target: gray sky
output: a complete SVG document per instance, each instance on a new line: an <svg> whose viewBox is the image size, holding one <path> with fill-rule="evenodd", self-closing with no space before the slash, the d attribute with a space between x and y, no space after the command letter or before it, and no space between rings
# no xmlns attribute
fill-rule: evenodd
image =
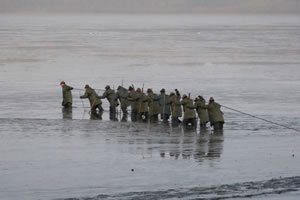
<svg viewBox="0 0 300 200"><path fill-rule="evenodd" d="M278 13L291 14L300 14L300 0L0 0L0 13L14 12L33 13L113 13L200 13L253 13L251 14L260 13L267 13L274 14Z"/></svg>

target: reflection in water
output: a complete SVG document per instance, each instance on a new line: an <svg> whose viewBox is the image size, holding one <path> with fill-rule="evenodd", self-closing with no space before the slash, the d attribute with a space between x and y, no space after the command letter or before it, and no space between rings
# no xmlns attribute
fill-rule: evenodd
<svg viewBox="0 0 300 200"><path fill-rule="evenodd" d="M201 130L200 135L197 137L196 142L194 153L193 155L195 159L201 162L206 159L212 160L220 157L222 153L223 149L223 140L224 142L223 132L212 132Z"/></svg>
<svg viewBox="0 0 300 200"><path fill-rule="evenodd" d="M152 156L153 155L157 155L164 159L170 158L175 160L180 159L193 159L198 162L202 162L206 160L215 160L221 157L224 139L223 132L219 132L203 129L198 130L194 129L187 130L182 127L174 127L164 123L158 124L150 124L146 125L141 123L130 123L129 135L118 136L118 143L127 143L131 152L134 153L142 154L143 158ZM126 134L126 130L122 129Z"/></svg>
<svg viewBox="0 0 300 200"><path fill-rule="evenodd" d="M182 159L194 159L199 162L206 160L204 159L213 160L218 158L221 156L223 149L223 140L224 142L223 132L212 132L209 130L202 129L198 135L196 130L188 130L184 129L178 130L175 129L175 133L170 139L170 147L168 150L170 153L170 157L177 159L181 156ZM177 130L177 136L175 135ZM162 158L166 158L164 155ZM173 132L174 134L174 129Z"/></svg>
<svg viewBox="0 0 300 200"><path fill-rule="evenodd" d="M62 118L65 119L72 119L73 118L72 113L72 108L62 108Z"/></svg>

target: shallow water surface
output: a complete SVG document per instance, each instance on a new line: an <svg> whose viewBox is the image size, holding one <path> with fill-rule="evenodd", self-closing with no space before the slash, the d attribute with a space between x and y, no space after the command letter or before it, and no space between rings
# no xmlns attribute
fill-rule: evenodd
<svg viewBox="0 0 300 200"><path fill-rule="evenodd" d="M38 199L228 199L299 199L300 133L223 108L226 122L223 132L215 132L210 129L185 130L181 127L176 128L164 123L152 124L108 121L108 101L103 101L105 112L102 120L90 120L88 101L78 99L83 93L82 87L88 83L100 93L107 83L114 88L123 83L126 87L133 84L137 87L153 88L156 93L163 87L169 92L177 87L183 95L190 93L193 98L202 94L207 100L211 95L221 104L297 129L300 127L299 105L300 71L300 19L296 16L108 16L4 16L0 17L0 100L0 199L10 200L21 199L27 200ZM61 89L58 84L62 79L73 87L73 113L61 112Z"/></svg>

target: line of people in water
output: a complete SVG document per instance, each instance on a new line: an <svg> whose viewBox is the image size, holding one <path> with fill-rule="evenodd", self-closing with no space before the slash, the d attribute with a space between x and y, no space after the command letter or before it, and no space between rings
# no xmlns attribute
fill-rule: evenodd
<svg viewBox="0 0 300 200"><path fill-rule="evenodd" d="M118 86L117 91L113 90L109 85L106 86L103 94L99 96L94 89L87 85L85 85L85 94L79 97L82 99L88 98L91 110L91 115L95 116L99 119L102 119L102 115L104 110L102 106L102 99L106 98L109 103L109 115L111 120L117 120L116 113L117 106L120 106L123 114L122 121L127 121L128 112L127 108L131 106L131 121L135 122L138 121L146 122L150 119L150 122L158 122L160 117L163 122L168 122L171 117L172 125L177 126L181 124L186 127L192 127L196 128L197 124L197 114L200 120L200 128L206 128L208 121L214 129L223 129L224 120L223 113L221 110L221 105L216 102L213 97L210 97L208 105L202 96L199 96L193 100L190 96L184 95L181 96L180 92L176 89L168 95L164 89L161 89L159 94L154 93L152 89L148 88L145 95L143 89L139 88L135 89L132 85L127 89L121 86ZM69 86L63 81L60 84L62 88L63 98L62 106L67 109L72 109L72 92L73 88ZM182 121L179 119L183 117Z"/></svg>

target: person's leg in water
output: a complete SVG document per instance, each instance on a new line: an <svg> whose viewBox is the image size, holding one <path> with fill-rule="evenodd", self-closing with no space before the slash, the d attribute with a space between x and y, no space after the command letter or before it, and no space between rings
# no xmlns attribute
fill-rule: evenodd
<svg viewBox="0 0 300 200"><path fill-rule="evenodd" d="M136 122L137 120L137 110L132 110L131 113L131 120L132 122Z"/></svg>
<svg viewBox="0 0 300 200"><path fill-rule="evenodd" d="M173 117L172 115L172 126L174 126L175 127L179 125L179 121L178 117Z"/></svg>
<svg viewBox="0 0 300 200"><path fill-rule="evenodd" d="M117 120L116 115L116 107L113 105L111 105L109 109L110 111L110 120L116 121Z"/></svg>
<svg viewBox="0 0 300 200"><path fill-rule="evenodd" d="M221 122L217 122L213 124L213 126L214 130L223 130L223 124L225 123Z"/></svg>
<svg viewBox="0 0 300 200"><path fill-rule="evenodd" d="M105 110L103 109L101 104L99 104L96 106L95 111L96 111L96 108L98 109L98 114L97 115L98 116L98 119L102 120L103 111ZM96 112L97 113L97 112Z"/></svg>
<svg viewBox="0 0 300 200"><path fill-rule="evenodd" d="M67 109L72 109L72 103L68 102L69 103L64 104L64 108Z"/></svg>

